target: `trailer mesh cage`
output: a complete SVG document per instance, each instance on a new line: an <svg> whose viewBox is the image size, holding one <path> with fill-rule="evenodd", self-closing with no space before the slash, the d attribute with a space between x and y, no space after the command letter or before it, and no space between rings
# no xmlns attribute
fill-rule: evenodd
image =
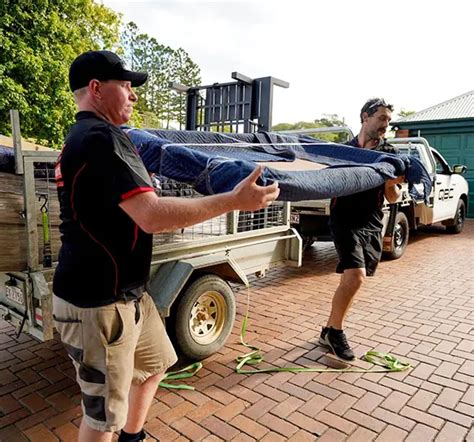
<svg viewBox="0 0 474 442"><path fill-rule="evenodd" d="M0 180L1 185L0 194L0 240L3 249L0 260L0 271L22 271L28 269L37 269L41 267L50 267L57 258L60 245L59 220L59 207L53 169L51 161L55 156L45 157L36 157L31 154L25 154L25 176L8 173L1 173Z"/></svg>
<svg viewBox="0 0 474 442"><path fill-rule="evenodd" d="M195 225L170 232L159 233L154 235L154 246L213 238L243 232L255 231L279 226L283 226L287 224L284 210L285 204L281 202L275 202L267 208L252 212L246 211L235 211L216 217ZM190 198L202 197L202 195L195 191L190 185L175 181L165 177L154 177L153 181L156 192L159 196L166 196Z"/></svg>
<svg viewBox="0 0 474 442"><path fill-rule="evenodd" d="M0 230L5 246L4 256L5 266L4 271L22 271L28 268L35 269L52 267L57 260L61 242L59 228L60 222L58 201L53 166L50 158L40 158L25 156L25 163L28 169L23 177L19 175L5 174L9 180L3 187L3 194L8 195L8 214L3 216L5 223L0 226ZM195 225L174 231L154 234L153 239L154 247L166 244L175 244L177 248L183 243L215 238L243 232L261 231L265 229L287 225L286 204L279 202L275 202L269 207L255 212L239 211L230 212ZM152 181L158 196L166 196L190 198L203 197L190 185L167 178L154 176ZM24 182L27 190L22 189ZM26 213L30 214L27 218Z"/></svg>

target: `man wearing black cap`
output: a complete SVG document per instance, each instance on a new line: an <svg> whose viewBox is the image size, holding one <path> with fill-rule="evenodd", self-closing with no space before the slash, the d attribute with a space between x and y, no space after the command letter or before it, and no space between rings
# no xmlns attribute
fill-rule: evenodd
<svg viewBox="0 0 474 442"><path fill-rule="evenodd" d="M322 330L319 340L320 344L329 347L334 354L344 360L353 360L355 356L348 342L343 329L343 321L352 303L354 297L360 288L366 276L373 276L381 257L382 251L382 222L383 216L382 207L385 197L391 203L396 201L401 193L398 184L403 181L405 177L398 177L388 181L380 187L344 197L335 198L331 201L330 216L331 231L339 259L336 272L342 274L340 281L333 298L331 312L326 325ZM382 99L374 98L367 101L361 109L360 116L362 126L358 136L346 143L356 148L370 149L392 153L396 153L395 148L387 143L384 138L386 130L391 119L392 105L388 104Z"/></svg>
<svg viewBox="0 0 474 442"><path fill-rule="evenodd" d="M128 71L119 57L110 51L89 51L77 57L70 67L69 80L79 111L67 137L55 170L62 221L60 228L62 244L53 283L53 308L56 327L77 372L77 380L81 388L83 416L79 432L79 441L110 441L114 431L122 430L119 441L139 441L145 438L143 427L148 410L159 382L168 368L176 362L176 355L152 299L144 290L149 275L152 246L152 233L186 227L235 209L252 211L267 207L279 194L278 184L264 187L255 184L261 172L260 166L229 193L192 199L160 198L155 193L149 176L131 141L118 126L129 121L137 97L132 88L145 83L148 74Z"/></svg>

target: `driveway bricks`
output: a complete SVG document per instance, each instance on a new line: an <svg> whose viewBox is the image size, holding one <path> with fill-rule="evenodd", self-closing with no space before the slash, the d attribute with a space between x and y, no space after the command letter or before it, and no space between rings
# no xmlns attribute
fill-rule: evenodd
<svg viewBox="0 0 474 442"><path fill-rule="evenodd" d="M441 226L413 234L404 256L399 261L382 261L375 276L365 282L350 312L345 325L348 337L358 357L371 349L388 352L413 365L410 371L398 373L287 373L240 375L234 373L235 357L247 351L239 342L240 329L247 305L247 290L236 287L238 306L236 325L226 347L205 361L203 369L186 383L196 386L196 391L158 390L145 427L151 440L172 441L202 440L207 441L340 441L455 441L474 440L473 422L474 410L473 298L474 290L474 220L467 220L463 234L448 235ZM264 350L266 363L277 366L293 365L339 367L343 366L318 345L317 338L330 309L331 299L340 277L335 272L336 254L332 243L317 243L305 254L302 268L282 267L269 271L264 279L251 279L249 320L246 341ZM74 371L58 339L41 343L24 334L17 338L15 329L0 319L0 441L75 441L81 414L79 392L74 380ZM355 361L357 367L370 367L366 362Z"/></svg>

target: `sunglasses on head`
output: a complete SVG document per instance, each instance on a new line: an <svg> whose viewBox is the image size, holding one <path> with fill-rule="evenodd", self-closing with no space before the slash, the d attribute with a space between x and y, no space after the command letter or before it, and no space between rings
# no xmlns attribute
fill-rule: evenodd
<svg viewBox="0 0 474 442"><path fill-rule="evenodd" d="M382 107L391 108L391 105L388 105L384 99L377 99L377 100L370 104L366 109L366 111L382 106Z"/></svg>

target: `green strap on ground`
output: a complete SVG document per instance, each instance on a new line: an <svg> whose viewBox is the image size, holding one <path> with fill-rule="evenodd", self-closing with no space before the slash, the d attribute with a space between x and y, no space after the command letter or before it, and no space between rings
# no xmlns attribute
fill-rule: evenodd
<svg viewBox="0 0 474 442"><path fill-rule="evenodd" d="M254 366L264 361L264 357L260 348L250 345L245 342L245 337L247 330L250 302L250 296L248 291L247 296L247 311L244 318L241 329L240 338L241 344L252 350L243 355L236 358L237 365L234 372L241 374L271 373L280 372L290 372L294 373L305 372L309 372L326 373L330 372L343 373L371 373L400 372L412 368L409 363L401 361L390 354L379 352L375 350L367 351L361 359L374 365L374 367L369 369L350 367L337 369L335 368L311 367L276 367L244 369L245 366ZM163 381L187 379L195 375L202 367L202 363L196 362L178 371L168 372L163 379L159 386L166 388L192 390L196 389L191 386L180 384L171 384Z"/></svg>
<svg viewBox="0 0 474 442"><path fill-rule="evenodd" d="M315 372L366 373L398 372L407 370L411 367L409 363L402 362L392 355L372 350L365 353L362 359L370 363L374 364L375 368L366 369L350 367L338 369L334 368L312 367L279 367L257 368L246 370L242 368L246 366L254 366L264 361L264 356L259 348L248 344L244 340L246 332L247 320L247 315L243 321L240 338L242 344L253 351L236 358L237 364L235 371L240 374L270 373L277 372L290 372L294 373L305 372Z"/></svg>
<svg viewBox="0 0 474 442"><path fill-rule="evenodd" d="M167 372L158 386L171 389L192 390L196 389L194 387L183 384L171 384L164 381L179 380L189 378L193 376L202 368L203 364L200 362L196 362L189 365L178 371Z"/></svg>
<svg viewBox="0 0 474 442"><path fill-rule="evenodd" d="M402 362L392 355L372 350L365 353L361 359L373 364L375 368L366 369L350 367L338 369L334 368L312 367L280 367L258 368L247 370L242 369L247 365L252 366L259 364L265 360L260 349L245 342L250 305L250 294L248 288L247 293L247 310L242 324L240 338L242 344L253 351L236 358L237 364L235 371L240 374L272 373L275 372L291 372L295 373L304 372L315 372L366 373L398 372L407 370L412 366L408 363Z"/></svg>

